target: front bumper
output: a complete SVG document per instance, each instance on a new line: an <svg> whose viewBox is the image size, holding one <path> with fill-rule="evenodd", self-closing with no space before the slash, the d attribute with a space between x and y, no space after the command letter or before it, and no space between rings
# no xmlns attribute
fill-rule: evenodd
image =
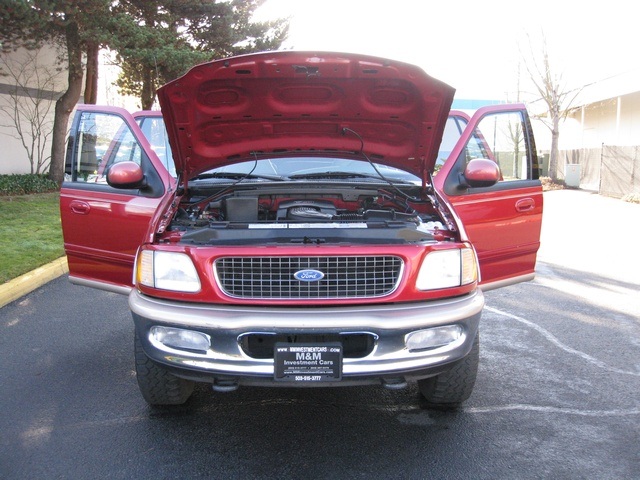
<svg viewBox="0 0 640 480"><path fill-rule="evenodd" d="M128 298L137 332L145 352L150 359L164 366L177 376L198 381L244 385L297 386L297 384L276 382L274 378L274 358L254 358L246 354L241 345L241 336L249 334L280 335L322 335L362 333L372 335L375 341L372 351L362 358L344 358L340 385L384 383L390 385L430 377L446 370L469 353L478 329L484 298L480 290L462 297L437 301L402 304L354 306L319 308L248 307L191 304L162 300L146 296L134 289ZM172 348L151 339L149 333L152 326L166 326L198 331L211 336L211 348L205 353ZM414 331L452 324L460 325L462 336L448 345L427 350L410 352L405 345L405 336Z"/></svg>

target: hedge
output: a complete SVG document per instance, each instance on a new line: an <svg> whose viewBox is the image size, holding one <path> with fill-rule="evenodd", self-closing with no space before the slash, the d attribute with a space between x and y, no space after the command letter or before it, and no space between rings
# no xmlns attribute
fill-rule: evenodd
<svg viewBox="0 0 640 480"><path fill-rule="evenodd" d="M37 193L42 193L55 191L59 189L57 183L48 178L45 174L2 174L0 177L0 196L21 195Z"/></svg>

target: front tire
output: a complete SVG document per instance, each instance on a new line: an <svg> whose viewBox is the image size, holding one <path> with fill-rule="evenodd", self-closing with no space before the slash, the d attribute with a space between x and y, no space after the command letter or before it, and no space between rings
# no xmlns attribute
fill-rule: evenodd
<svg viewBox="0 0 640 480"><path fill-rule="evenodd" d="M458 363L451 369L436 376L417 381L420 392L430 406L448 409L452 409L456 408L463 402L468 399L472 392L476 380L479 361L479 333L476 333L471 351L463 360Z"/></svg>
<svg viewBox="0 0 640 480"><path fill-rule="evenodd" d="M195 382L176 377L166 370L149 359L142 347L137 331L136 331L134 340L135 356L135 367L137 380L140 391L146 402L153 406L180 405L186 402L189 398L194 390Z"/></svg>

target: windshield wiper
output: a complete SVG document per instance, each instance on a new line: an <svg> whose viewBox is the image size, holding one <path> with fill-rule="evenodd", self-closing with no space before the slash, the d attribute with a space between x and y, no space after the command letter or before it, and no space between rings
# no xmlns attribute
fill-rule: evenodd
<svg viewBox="0 0 640 480"><path fill-rule="evenodd" d="M284 181L283 177L274 175L273 176L269 175L251 174L246 173L228 172L207 172L200 174L190 180L199 180L215 178L228 179L234 180L253 179L262 179L274 181Z"/></svg>
<svg viewBox="0 0 640 480"><path fill-rule="evenodd" d="M359 178L377 180L387 183L390 181L378 175L353 172L333 171L327 172L320 172L304 174L297 174L287 177L292 180L305 179L338 179ZM394 182L411 184L412 182L403 179L391 178Z"/></svg>

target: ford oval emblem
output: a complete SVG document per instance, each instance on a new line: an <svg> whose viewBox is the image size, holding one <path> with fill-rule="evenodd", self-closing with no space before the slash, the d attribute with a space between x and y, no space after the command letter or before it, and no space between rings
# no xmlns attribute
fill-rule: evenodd
<svg viewBox="0 0 640 480"><path fill-rule="evenodd" d="M313 282L321 280L325 276L323 272L316 270L308 269L304 269L306 270L301 270L294 273L293 275L297 280L307 282Z"/></svg>

